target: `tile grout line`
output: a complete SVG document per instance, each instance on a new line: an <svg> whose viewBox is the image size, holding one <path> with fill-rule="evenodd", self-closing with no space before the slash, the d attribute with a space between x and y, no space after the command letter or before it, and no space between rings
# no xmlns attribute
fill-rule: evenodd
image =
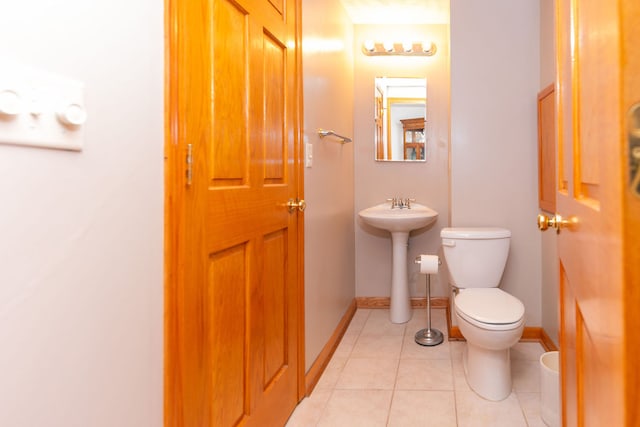
<svg viewBox="0 0 640 427"><path fill-rule="evenodd" d="M529 420L524 409L520 396L514 388L513 392L515 395L522 413L523 417L525 421L526 426L529 427L530 425Z"/></svg>
<svg viewBox="0 0 640 427"><path fill-rule="evenodd" d="M323 404L321 411L320 409L320 414L315 424L315 427L318 427L321 421L329 403L334 394L335 390L335 384L332 389L330 391L329 396Z"/></svg>
<svg viewBox="0 0 640 427"><path fill-rule="evenodd" d="M329 404L336 391L339 380L346 365L351 358L355 344L360 336L369 317L370 313L371 312L367 312L365 317L362 322L362 326L357 332L355 340L353 344L349 350L345 358L345 362L341 368L337 378L335 382L332 386L330 390L329 396L323 404L318 419L315 424L315 427L318 427L323 418ZM344 335L340 340L344 339ZM330 358L333 359L334 355ZM331 360L328 362L331 363Z"/></svg>
<svg viewBox="0 0 640 427"><path fill-rule="evenodd" d="M450 349L449 358L451 365L452 372L453 392L454 415L455 421L455 425L459 427L458 406L458 396L457 398L458 391L456 385L456 381L454 369L454 352Z"/></svg>
<svg viewBox="0 0 640 427"><path fill-rule="evenodd" d="M402 353L404 346L404 341L406 338L406 324L403 333L401 343L400 352L398 356L398 363L396 367L396 372L395 374L391 397L387 414L386 421L385 425L388 426L390 421L391 409L395 396L397 385L399 372L400 362L402 359Z"/></svg>

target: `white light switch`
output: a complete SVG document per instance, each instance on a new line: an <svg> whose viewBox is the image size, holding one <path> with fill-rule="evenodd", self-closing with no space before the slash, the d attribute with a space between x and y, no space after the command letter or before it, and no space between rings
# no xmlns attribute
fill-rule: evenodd
<svg viewBox="0 0 640 427"><path fill-rule="evenodd" d="M312 167L313 163L313 145L310 143L305 143L305 167L310 168Z"/></svg>
<svg viewBox="0 0 640 427"><path fill-rule="evenodd" d="M84 102L84 83L9 61L0 61L0 144L22 145L79 151L82 149L84 137L84 124L87 118Z"/></svg>

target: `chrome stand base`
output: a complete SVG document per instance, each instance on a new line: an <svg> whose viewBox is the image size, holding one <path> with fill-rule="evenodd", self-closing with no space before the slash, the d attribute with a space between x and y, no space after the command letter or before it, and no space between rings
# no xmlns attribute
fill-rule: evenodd
<svg viewBox="0 0 640 427"><path fill-rule="evenodd" d="M423 346L434 346L438 345L442 343L444 339L442 332L436 329L422 329L415 334L415 342Z"/></svg>
<svg viewBox="0 0 640 427"><path fill-rule="evenodd" d="M438 345L442 343L444 338L442 332L436 329L431 329L431 314L430 281L430 274L426 274L426 291L427 313L427 328L423 329L419 331L415 334L415 342L420 345L425 346L434 346Z"/></svg>

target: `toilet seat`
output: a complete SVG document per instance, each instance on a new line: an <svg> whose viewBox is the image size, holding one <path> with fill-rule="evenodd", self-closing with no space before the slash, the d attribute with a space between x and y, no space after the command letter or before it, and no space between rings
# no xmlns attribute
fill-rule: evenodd
<svg viewBox="0 0 640 427"><path fill-rule="evenodd" d="M455 299L455 307L456 313L465 320L474 325L483 329L500 330L507 330L516 328L520 326L524 319L524 306L520 300L498 288L474 288L470 289L461 289Z"/></svg>

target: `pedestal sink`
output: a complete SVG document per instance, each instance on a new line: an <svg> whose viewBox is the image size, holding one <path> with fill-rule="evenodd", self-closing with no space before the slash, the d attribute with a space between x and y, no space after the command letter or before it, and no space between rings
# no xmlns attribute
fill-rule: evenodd
<svg viewBox="0 0 640 427"><path fill-rule="evenodd" d="M367 224L377 228L390 231L392 239L392 276L390 306L390 319L392 323L404 323L411 319L411 312L407 270L407 252L409 233L413 230L425 227L435 222L438 213L424 205L413 203L409 207L396 207L392 208L390 203L384 203L360 211L359 216Z"/></svg>

